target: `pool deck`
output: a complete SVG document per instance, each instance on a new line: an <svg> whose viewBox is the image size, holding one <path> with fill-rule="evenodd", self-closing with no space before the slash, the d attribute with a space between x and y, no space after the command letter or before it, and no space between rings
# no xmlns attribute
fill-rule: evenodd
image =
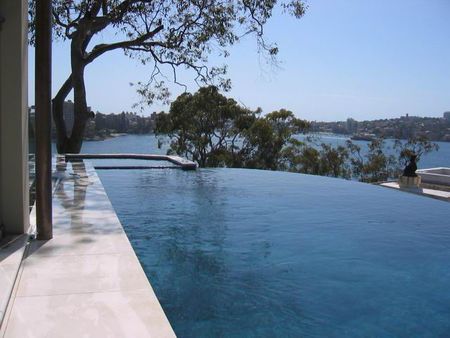
<svg viewBox="0 0 450 338"><path fill-rule="evenodd" d="M59 179L53 198L54 239L47 241L32 240L25 250L24 258L20 267L0 332L1 337L176 337L118 219L95 171L89 164L78 163L73 165L67 164L66 170L59 170Z"/></svg>
<svg viewBox="0 0 450 338"><path fill-rule="evenodd" d="M381 186L393 189L395 189L424 196L433 198L445 201L450 202L450 192L446 191L426 188L414 189L402 189L400 188L398 183L396 182L387 182L379 184L381 185Z"/></svg>
<svg viewBox="0 0 450 338"><path fill-rule="evenodd" d="M128 159L158 161L166 161L174 164L184 170L193 170L197 169L197 164L194 162L181 157L172 155L150 154L142 154L120 153L115 153L111 154L66 154L65 157L67 159Z"/></svg>

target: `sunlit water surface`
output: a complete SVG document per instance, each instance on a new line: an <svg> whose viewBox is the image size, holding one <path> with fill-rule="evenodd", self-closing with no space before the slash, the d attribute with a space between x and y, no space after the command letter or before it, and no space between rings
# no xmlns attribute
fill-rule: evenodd
<svg viewBox="0 0 450 338"><path fill-rule="evenodd" d="M151 170L99 171L104 186L151 283L178 337L444 337L450 334L450 204L444 202L374 186L350 181L288 173L251 170L225 169L201 170L186 172L180 170L159 169Z"/></svg>

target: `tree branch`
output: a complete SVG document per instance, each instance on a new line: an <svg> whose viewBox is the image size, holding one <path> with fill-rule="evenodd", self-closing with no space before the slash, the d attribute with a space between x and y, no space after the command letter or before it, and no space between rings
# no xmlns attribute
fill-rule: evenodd
<svg viewBox="0 0 450 338"><path fill-rule="evenodd" d="M162 25L160 25L152 31L145 34L133 40L124 41L108 44L100 44L95 46L85 59L86 63L90 63L98 57L106 52L117 49L121 48L125 48L142 45L146 42L145 41L153 37L165 27ZM153 45L161 44L161 42L150 42L145 45Z"/></svg>

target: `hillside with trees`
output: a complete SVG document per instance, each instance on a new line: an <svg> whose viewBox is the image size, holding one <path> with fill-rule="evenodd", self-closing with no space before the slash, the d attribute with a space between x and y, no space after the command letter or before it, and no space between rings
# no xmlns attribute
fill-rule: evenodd
<svg viewBox="0 0 450 338"><path fill-rule="evenodd" d="M418 161L425 154L437 150L438 146L424 137L410 138L407 142L398 140L394 143L392 151L388 154L384 138L377 138L369 143L367 151L363 151L360 146L351 141L347 141L346 145L334 147L326 143L316 143L314 139L300 140L297 135L311 130L311 124L296 117L293 112L284 109L280 109L263 116L260 109L253 111L240 106L236 101L221 94L216 86L200 88L195 94L184 93L173 102L168 113L162 112L156 115L155 132L161 136L161 142L169 138L169 154L176 154L194 160L202 167L224 167L278 170L359 180L365 182L375 182L384 181L398 177L412 154L417 155Z"/></svg>
<svg viewBox="0 0 450 338"><path fill-rule="evenodd" d="M96 113L93 119L89 120L85 130L84 139L93 140L104 139L113 136L116 134L149 134L153 132L154 126L154 115L149 117L144 116L140 116L132 112L123 112L119 114L108 114Z"/></svg>
<svg viewBox="0 0 450 338"><path fill-rule="evenodd" d="M399 118L373 120L369 121L357 121L351 118L346 121L330 122L311 122L311 131L318 132L324 132L349 135L356 134L372 134L380 137L394 139L405 139L421 137L434 141L450 141L450 118L444 113L443 118L433 117L429 117L403 116Z"/></svg>

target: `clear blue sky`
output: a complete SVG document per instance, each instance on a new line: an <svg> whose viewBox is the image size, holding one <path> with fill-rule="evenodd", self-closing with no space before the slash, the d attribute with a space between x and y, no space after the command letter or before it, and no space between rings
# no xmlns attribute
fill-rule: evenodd
<svg viewBox="0 0 450 338"><path fill-rule="evenodd" d="M257 54L255 39L247 38L231 50L232 56L225 60L210 58L220 64L225 61L229 66L229 74L234 88L227 94L250 108L262 107L264 114L280 108L291 109L297 116L310 120L341 120L351 117L359 120L394 117L406 114L422 116L441 116L444 111L450 110L450 0L310 0L307 14L300 21L278 13L271 19L266 29L267 37L278 44L280 67L272 70ZM101 57L87 68L86 78L88 94L88 104L95 110L106 113L132 109L131 105L139 100L130 82L145 81L151 69L125 57L120 51ZM54 94L69 73L69 50L67 44L55 43L53 58ZM30 104L33 101L34 51L30 49ZM189 74L181 73L181 77L189 86L191 92L198 88L190 80ZM156 104L144 111L144 115L167 108ZM185 89L172 85L171 90L173 99Z"/></svg>

